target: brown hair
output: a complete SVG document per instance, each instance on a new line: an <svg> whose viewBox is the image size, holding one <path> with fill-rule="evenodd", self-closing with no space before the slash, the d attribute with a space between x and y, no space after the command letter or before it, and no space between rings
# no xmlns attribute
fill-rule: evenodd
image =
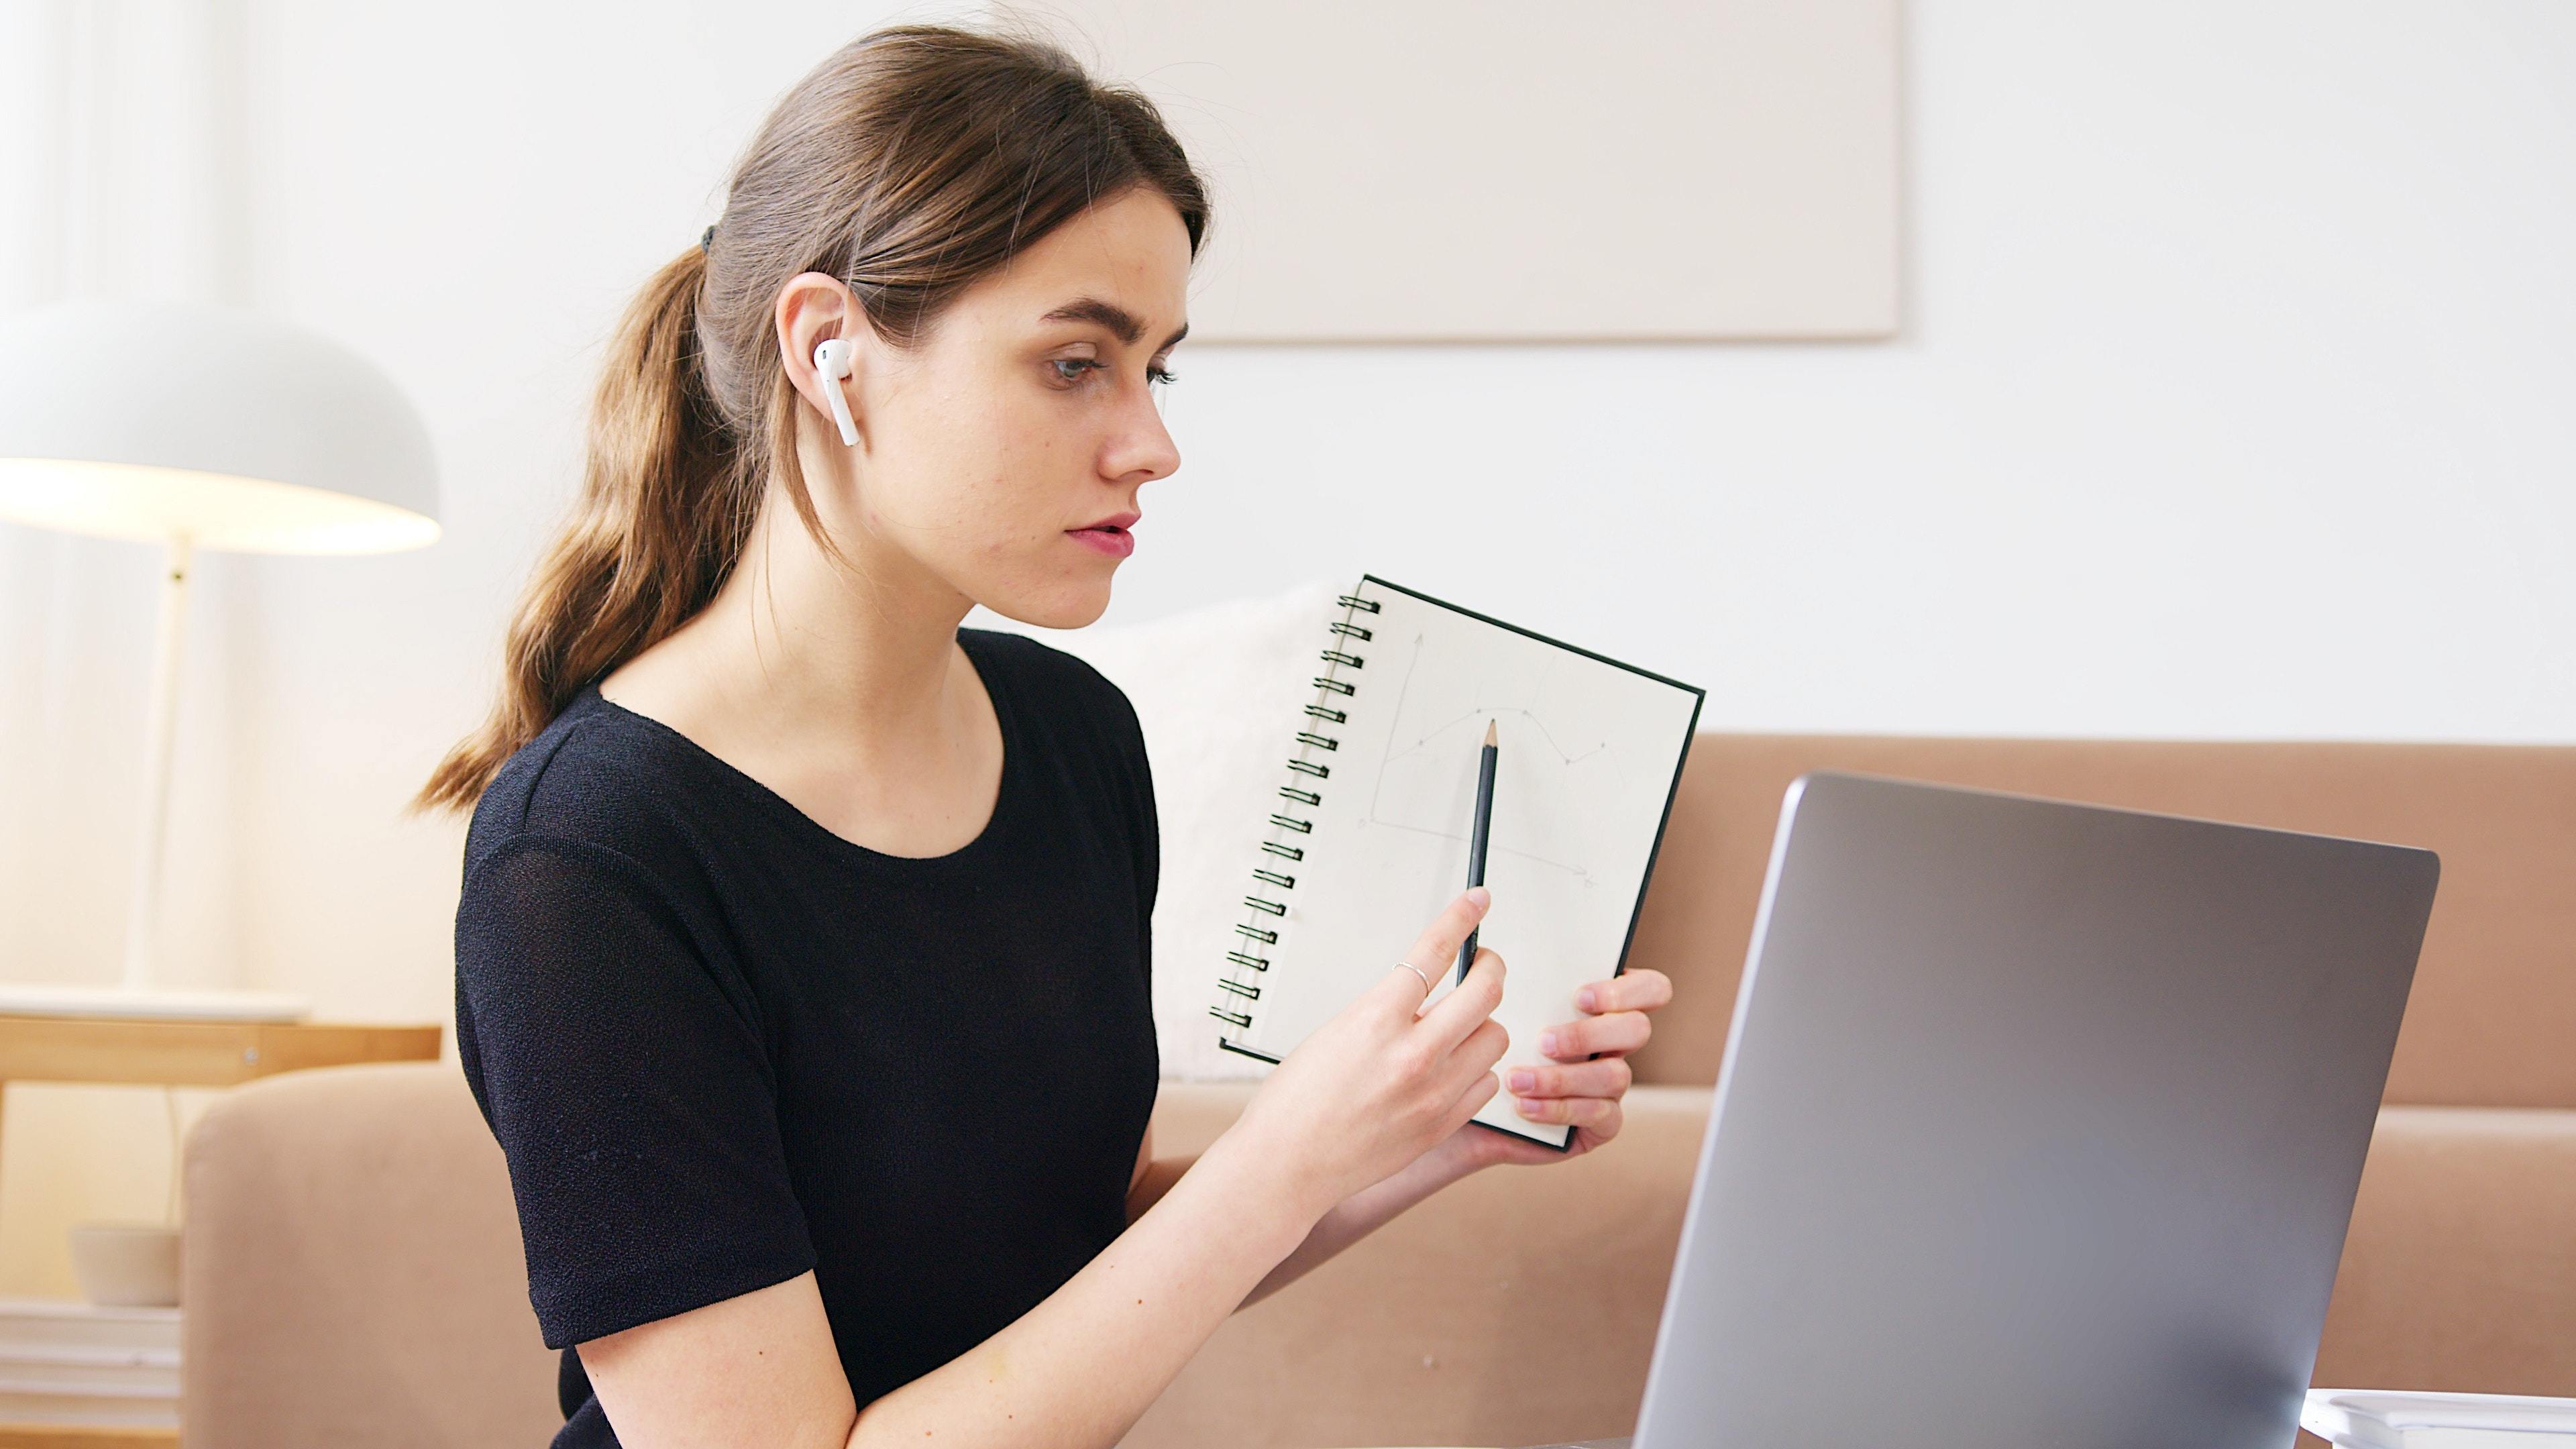
<svg viewBox="0 0 2576 1449"><path fill-rule="evenodd" d="M794 449L798 396L783 367L773 328L774 298L793 275L818 270L846 281L879 338L910 348L967 287L1093 204L1144 184L1158 189L1180 212L1195 257L1209 223L1206 189L1150 101L1130 88L1099 84L1060 46L1036 36L912 24L880 29L843 46L798 83L769 114L734 171L723 212L705 244L694 243L655 274L619 320L591 410L583 479L569 520L536 567L507 632L501 694L487 720L441 761L409 808L469 809L508 757L544 729L581 689L672 632L711 600L737 563L773 470L807 529L829 557L844 558L823 531Z"/></svg>

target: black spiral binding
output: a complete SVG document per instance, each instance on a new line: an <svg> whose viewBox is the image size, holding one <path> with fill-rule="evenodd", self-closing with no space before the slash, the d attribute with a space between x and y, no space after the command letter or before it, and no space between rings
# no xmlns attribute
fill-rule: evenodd
<svg viewBox="0 0 2576 1449"><path fill-rule="evenodd" d="M1227 966L1218 981L1219 999L1208 1011L1236 1033L1247 1031L1254 1025L1251 1005L1262 997L1259 974L1267 971L1271 961L1255 948L1275 945L1280 938L1276 926L1288 915L1287 901L1256 892L1242 898L1248 916L1234 926L1239 943L1226 953ZM1322 804L1322 795L1308 783L1329 779L1331 766L1311 756L1338 751L1340 740L1308 727L1295 733L1300 752L1285 763L1295 777L1279 786L1277 793L1292 808L1311 809ZM1334 646L1320 652L1327 670L1313 679L1318 697L1304 707L1305 716L1320 726L1346 723L1348 713L1331 702L1355 696L1357 686L1340 675L1365 667L1365 657ZM1313 820L1284 809L1270 814L1271 836L1261 844L1265 854L1291 863L1304 860L1306 850L1292 838L1313 833ZM1374 632L1354 621L1354 614L1380 612L1379 602L1346 593L1336 597L1346 614L1329 624L1337 643L1369 642ZM1282 897L1296 886L1296 876L1263 864L1252 870L1252 879ZM1257 1056L1226 1034L1220 1034L1219 1046Z"/></svg>

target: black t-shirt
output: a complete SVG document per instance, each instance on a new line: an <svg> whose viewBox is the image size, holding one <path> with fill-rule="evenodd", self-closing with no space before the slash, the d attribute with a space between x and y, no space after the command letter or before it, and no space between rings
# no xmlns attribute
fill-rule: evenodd
<svg viewBox="0 0 2576 1449"><path fill-rule="evenodd" d="M509 1162L533 1303L547 1346L562 1349L560 1449L616 1443L571 1345L814 1271L851 1389L861 1405L963 1354L1033 1308L1124 1231L1128 1180L1155 1097L1159 1065L1150 1010L1150 918L1160 863L1150 776L1137 716L1121 691L1079 659L1019 635L960 628L957 636L992 698L1005 746L1000 797L982 835L940 858L892 857L849 842L671 728L586 690L500 769L474 809L457 920L457 1039L466 1077Z"/></svg>

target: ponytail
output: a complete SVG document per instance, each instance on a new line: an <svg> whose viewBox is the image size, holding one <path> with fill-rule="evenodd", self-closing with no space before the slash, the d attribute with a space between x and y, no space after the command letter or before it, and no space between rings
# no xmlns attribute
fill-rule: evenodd
<svg viewBox="0 0 2576 1449"><path fill-rule="evenodd" d="M666 636L710 601L742 549L757 503L727 428L705 391L696 336L696 313L708 252L694 245L657 272L616 326L590 416L584 479L571 517L539 563L508 627L502 693L482 727L452 749L411 803L411 809L469 808L505 760L545 728L583 687Z"/></svg>

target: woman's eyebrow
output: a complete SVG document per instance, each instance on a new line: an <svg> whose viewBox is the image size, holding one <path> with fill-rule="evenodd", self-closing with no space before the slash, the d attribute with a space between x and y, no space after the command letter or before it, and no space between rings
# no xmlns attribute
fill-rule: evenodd
<svg viewBox="0 0 2576 1449"><path fill-rule="evenodd" d="M1103 325L1130 346L1143 335L1144 323L1121 306L1099 298L1084 296L1057 307L1044 315L1042 321L1083 321ZM1175 345L1187 335L1188 327L1185 323L1163 342L1158 350L1165 350Z"/></svg>

